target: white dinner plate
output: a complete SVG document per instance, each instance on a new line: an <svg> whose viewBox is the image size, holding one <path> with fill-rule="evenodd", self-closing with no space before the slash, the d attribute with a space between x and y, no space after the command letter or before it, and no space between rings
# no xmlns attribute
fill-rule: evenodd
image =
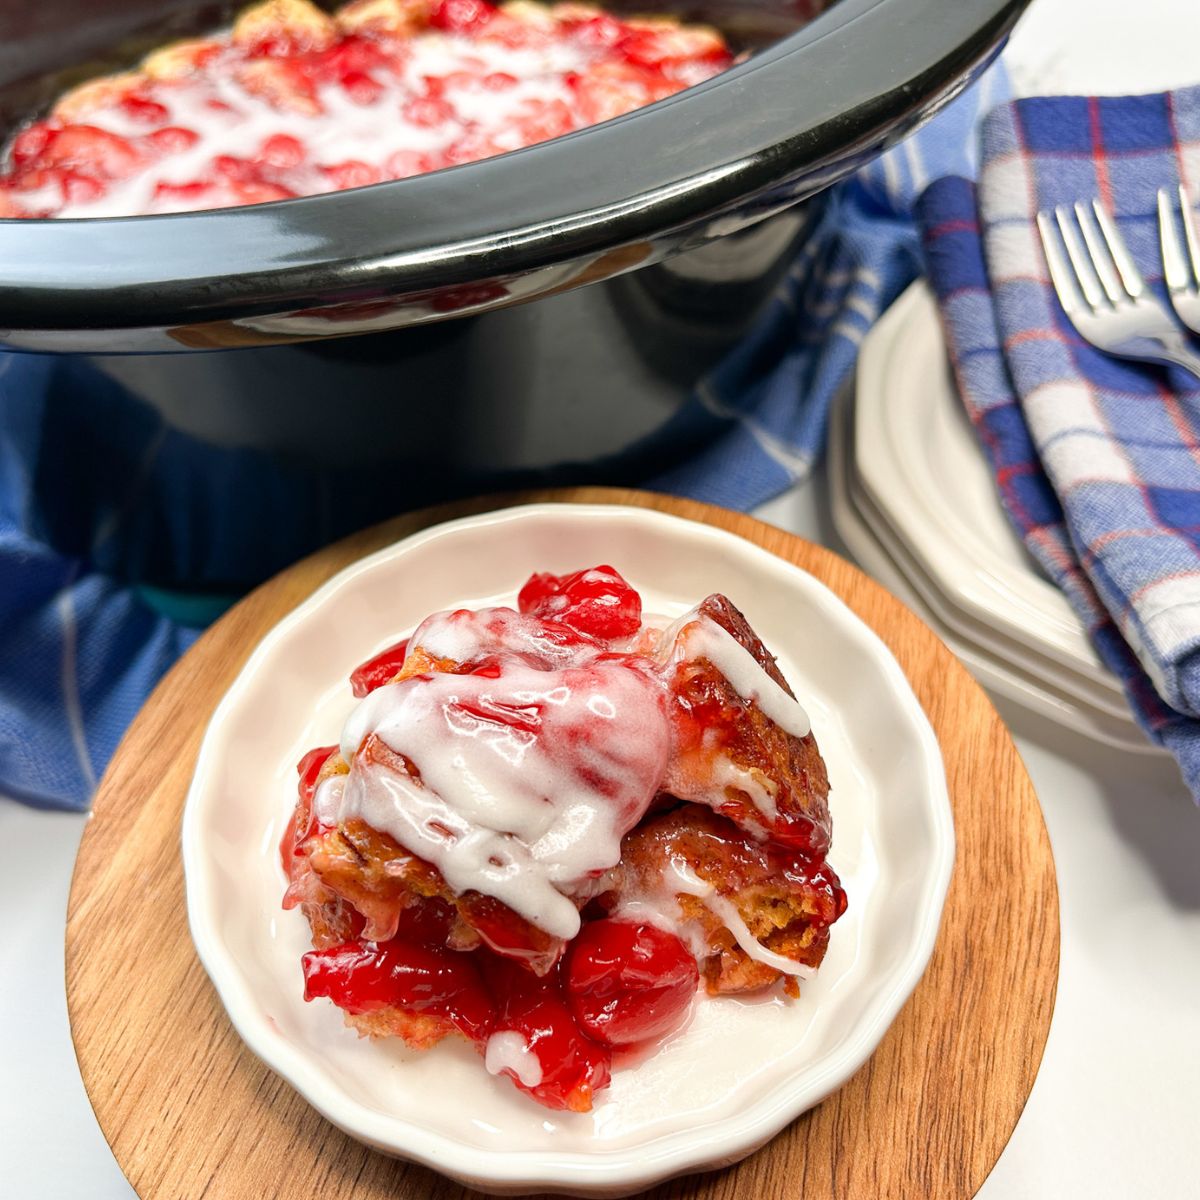
<svg viewBox="0 0 1200 1200"><path fill-rule="evenodd" d="M864 341L857 374L857 399L853 459L857 479L943 596L974 623L994 629L999 636L1057 664L1093 694L1098 687L1120 699L1122 687L1099 658L1075 612L1059 589L1041 573L1002 510L993 480L955 387L935 303L925 283L916 283L887 311Z"/></svg>
<svg viewBox="0 0 1200 1200"><path fill-rule="evenodd" d="M849 454L852 395L843 395L831 416L828 463L831 516L837 532L860 566L890 590L930 626L987 690L1034 713L1103 743L1143 755L1164 753L1140 731L1127 707L1115 713L1086 702L1076 694L1056 686L1046 675L1026 672L1009 659L995 657L986 648L947 625L926 597L936 596L936 587L872 509L867 508L855 485L854 465Z"/></svg>
<svg viewBox="0 0 1200 1200"><path fill-rule="evenodd" d="M1094 709L1115 719L1124 727L1137 728L1124 693L1107 687L1101 687L1080 675L1063 668L1051 658L1038 654L1027 646L1008 638L993 626L975 621L970 614L958 609L924 570L920 562L855 474L853 461L846 464L847 494L859 517L864 520L935 617L939 626L961 643L973 647L979 654L1004 665L1021 676L1034 679L1047 691L1067 697L1084 709Z"/></svg>
<svg viewBox="0 0 1200 1200"><path fill-rule="evenodd" d="M917 594L939 630L978 659L1002 665L1012 677L1031 681L1043 695L1056 697L1078 714L1086 714L1087 723L1102 740L1147 751L1156 750L1139 730L1124 693L1113 693L1106 689L1081 687L1078 679L1056 669L1054 662L1017 650L988 626L974 626L950 605L874 505L872 498L861 491L850 473L848 488L849 502ZM1065 712L1056 700L1055 708Z"/></svg>
<svg viewBox="0 0 1200 1200"><path fill-rule="evenodd" d="M622 1195L674 1174L736 1162L844 1082L871 1054L923 972L933 946L953 862L953 829L940 752L924 713L889 650L835 595L806 572L727 532L646 510L603 506L545 505L503 511L436 526L359 562L322 587L264 638L217 709L206 733L185 810L183 840L189 921L200 956L244 1042L334 1123L371 1146L421 1162L475 1187L496 1193L547 1190L594 1195ZM698 999L689 1026L636 1067L619 1068L591 1114L552 1113L486 1071L466 1043L444 1043L422 1055L394 1041L360 1041L329 1002L304 1003L299 958L308 947L306 921L279 908L285 883L275 847L294 803L295 764L307 747L334 742L353 703L346 681L350 669L437 609L511 601L532 570L561 571L611 562L641 591L648 611L677 615L712 591L726 592L765 639L809 713L832 781L833 862L849 896L848 912L834 928L825 963L797 1002Z"/></svg>

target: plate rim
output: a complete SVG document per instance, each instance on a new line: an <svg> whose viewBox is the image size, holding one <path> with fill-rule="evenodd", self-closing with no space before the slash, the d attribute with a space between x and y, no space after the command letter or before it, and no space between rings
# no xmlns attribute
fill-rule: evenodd
<svg viewBox="0 0 1200 1200"><path fill-rule="evenodd" d="M1094 685L1109 686L1109 673L1093 649L1073 610L1050 581L998 559L984 540L974 536L972 542L984 555L965 558L953 533L911 474L911 468L892 441L890 416L895 406L883 402L898 352L921 360L938 345L943 349L937 360L938 379L948 368L944 339L933 296L924 280L917 280L904 291L863 341L857 374L856 393L877 406L881 430L889 427L889 433L871 438L855 431L852 447L860 481L880 507L892 510L897 531L944 593L955 600L976 622L1002 626L1008 635ZM1009 619L974 582L982 570L1000 587L1016 597L1046 632L1033 634L1025 623ZM915 332L928 343L905 339ZM920 394L933 397L936 389L919 389ZM893 485L884 491L881 480L887 480Z"/></svg>
<svg viewBox="0 0 1200 1200"><path fill-rule="evenodd" d="M886 544L886 533L872 526L860 511L853 491L853 466L848 457L848 435L841 427L850 423L842 405L837 406L831 419L829 448L830 512L834 527L858 566L905 603L967 668L982 687L1026 711L1055 722L1071 733L1130 753L1152 757L1163 754L1162 748L1147 740L1130 714L1127 721L1067 694L1049 690L1032 676L1014 671L1009 664L993 660L988 653L948 626L929 604L920 588L909 579L899 562L894 548Z"/></svg>
<svg viewBox="0 0 1200 1200"><path fill-rule="evenodd" d="M729 1163L753 1152L790 1122L842 1086L871 1056L924 974L936 943L955 858L954 824L942 753L933 729L902 668L882 638L828 585L796 564L737 533L690 518L629 504L544 501L488 510L437 522L356 560L329 578L271 627L245 661L208 720L184 804L181 832L188 928L198 956L241 1043L336 1127L368 1145L479 1186L498 1189L527 1188L605 1190L641 1188L675 1175ZM794 1088L776 1087L740 1115L705 1128L704 1148L669 1147L647 1155L647 1147L629 1147L596 1157L570 1152L521 1151L502 1155L461 1144L442 1134L402 1120L408 1132L429 1145L397 1145L348 1122L323 1098L324 1085L307 1081L303 1056L277 1053L292 1049L281 1037L263 1039L251 1012L229 999L240 983L233 961L221 963L222 943L212 926L197 922L205 890L195 827L199 820L204 778L217 751L215 736L271 649L306 621L353 579L400 554L464 529L517 523L542 516L590 520L620 520L657 526L717 544L732 544L768 568L796 578L826 605L834 604L868 646L915 726L931 790L927 794L932 836L927 902L908 953L869 1022L864 1019L803 1100L797 1101ZM666 1134L659 1141L677 1139L679 1134Z"/></svg>

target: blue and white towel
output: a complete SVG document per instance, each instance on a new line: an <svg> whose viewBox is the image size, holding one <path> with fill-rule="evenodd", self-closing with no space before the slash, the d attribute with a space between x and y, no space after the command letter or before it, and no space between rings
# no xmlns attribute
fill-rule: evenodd
<svg viewBox="0 0 1200 1200"><path fill-rule="evenodd" d="M275 463L246 464L247 451L223 450L191 440L77 360L0 354L0 794L51 807L85 809L120 736L150 691L228 593L248 588L308 550L314 528L330 539L383 514L352 509L355 495L386 496L387 481L331 477L323 490L297 486ZM833 191L815 234L752 334L727 359L659 436L704 447L682 467L641 481L645 486L746 510L805 478L823 447L830 403L853 366L863 334L919 271L919 246L912 205L930 178L975 172L975 119L1008 90L995 68L921 131ZM253 522L273 512L269 538L251 561L233 561L204 515L240 507ZM160 591L137 583L150 577L201 593L197 604L181 607L181 590ZM339 495L336 523L311 509ZM88 412L88 434L72 427L72 413ZM611 478L629 482L631 467L613 463ZM282 513L305 514L292 528L278 518ZM491 478L480 487L495 488L518 482Z"/></svg>
<svg viewBox="0 0 1200 1200"><path fill-rule="evenodd" d="M1000 106L985 122L978 189L966 179L944 179L931 186L918 207L928 259L964 401L992 465L1006 509L1027 545L1071 601L1102 656L1124 684L1135 714L1151 737L1172 751L1194 796L1200 794L1200 387L1187 372L1110 358L1086 344L1069 323L1053 291L1035 225L1036 211L1095 197L1113 214L1141 270L1165 304L1156 214L1156 190L1184 182L1200 196L1200 87L1159 95L1110 98L1057 97L1020 100Z"/></svg>

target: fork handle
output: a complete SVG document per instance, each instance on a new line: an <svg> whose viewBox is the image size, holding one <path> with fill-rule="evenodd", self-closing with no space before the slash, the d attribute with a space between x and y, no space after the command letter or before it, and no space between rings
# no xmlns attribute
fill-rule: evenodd
<svg viewBox="0 0 1200 1200"><path fill-rule="evenodd" d="M1161 338L1162 357L1167 361L1186 370L1200 382L1200 355L1193 350L1187 345L1182 336L1176 338Z"/></svg>

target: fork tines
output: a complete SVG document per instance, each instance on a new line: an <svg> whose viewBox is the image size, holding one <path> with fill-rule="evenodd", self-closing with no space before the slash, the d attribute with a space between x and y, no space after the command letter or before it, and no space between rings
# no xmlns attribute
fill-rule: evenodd
<svg viewBox="0 0 1200 1200"><path fill-rule="evenodd" d="M1160 237L1164 267L1164 279L1177 314L1184 323L1194 331L1200 333L1200 240L1197 234L1190 198L1184 184L1178 186L1178 209L1176 210L1171 192L1166 188L1158 190L1158 210ZM1184 243L1180 241L1177 229L1177 221L1183 225Z"/></svg>
<svg viewBox="0 0 1200 1200"><path fill-rule="evenodd" d="M1038 212L1037 222L1053 286L1069 319L1082 338L1104 352L1118 357L1183 366L1200 380L1200 356L1187 343L1175 319L1145 283L1119 231L1115 221L1097 200L1088 205L1058 206L1053 213ZM1200 273L1189 272L1190 289L1176 289L1172 294L1177 307L1195 292L1196 318L1200 325L1200 294L1193 279L1200 279ZM1191 270L1200 264L1199 254ZM1182 251L1174 266L1180 266Z"/></svg>
<svg viewBox="0 0 1200 1200"><path fill-rule="evenodd" d="M1089 210L1080 201L1073 204L1074 220L1066 206L1057 206L1053 213L1071 265L1069 269L1053 237L1048 213L1038 213L1037 221L1053 284L1068 314L1072 312L1067 302L1067 295L1082 299L1093 312L1106 307L1105 300L1114 308L1137 300L1146 292L1145 283L1114 222L1098 201L1093 200Z"/></svg>

